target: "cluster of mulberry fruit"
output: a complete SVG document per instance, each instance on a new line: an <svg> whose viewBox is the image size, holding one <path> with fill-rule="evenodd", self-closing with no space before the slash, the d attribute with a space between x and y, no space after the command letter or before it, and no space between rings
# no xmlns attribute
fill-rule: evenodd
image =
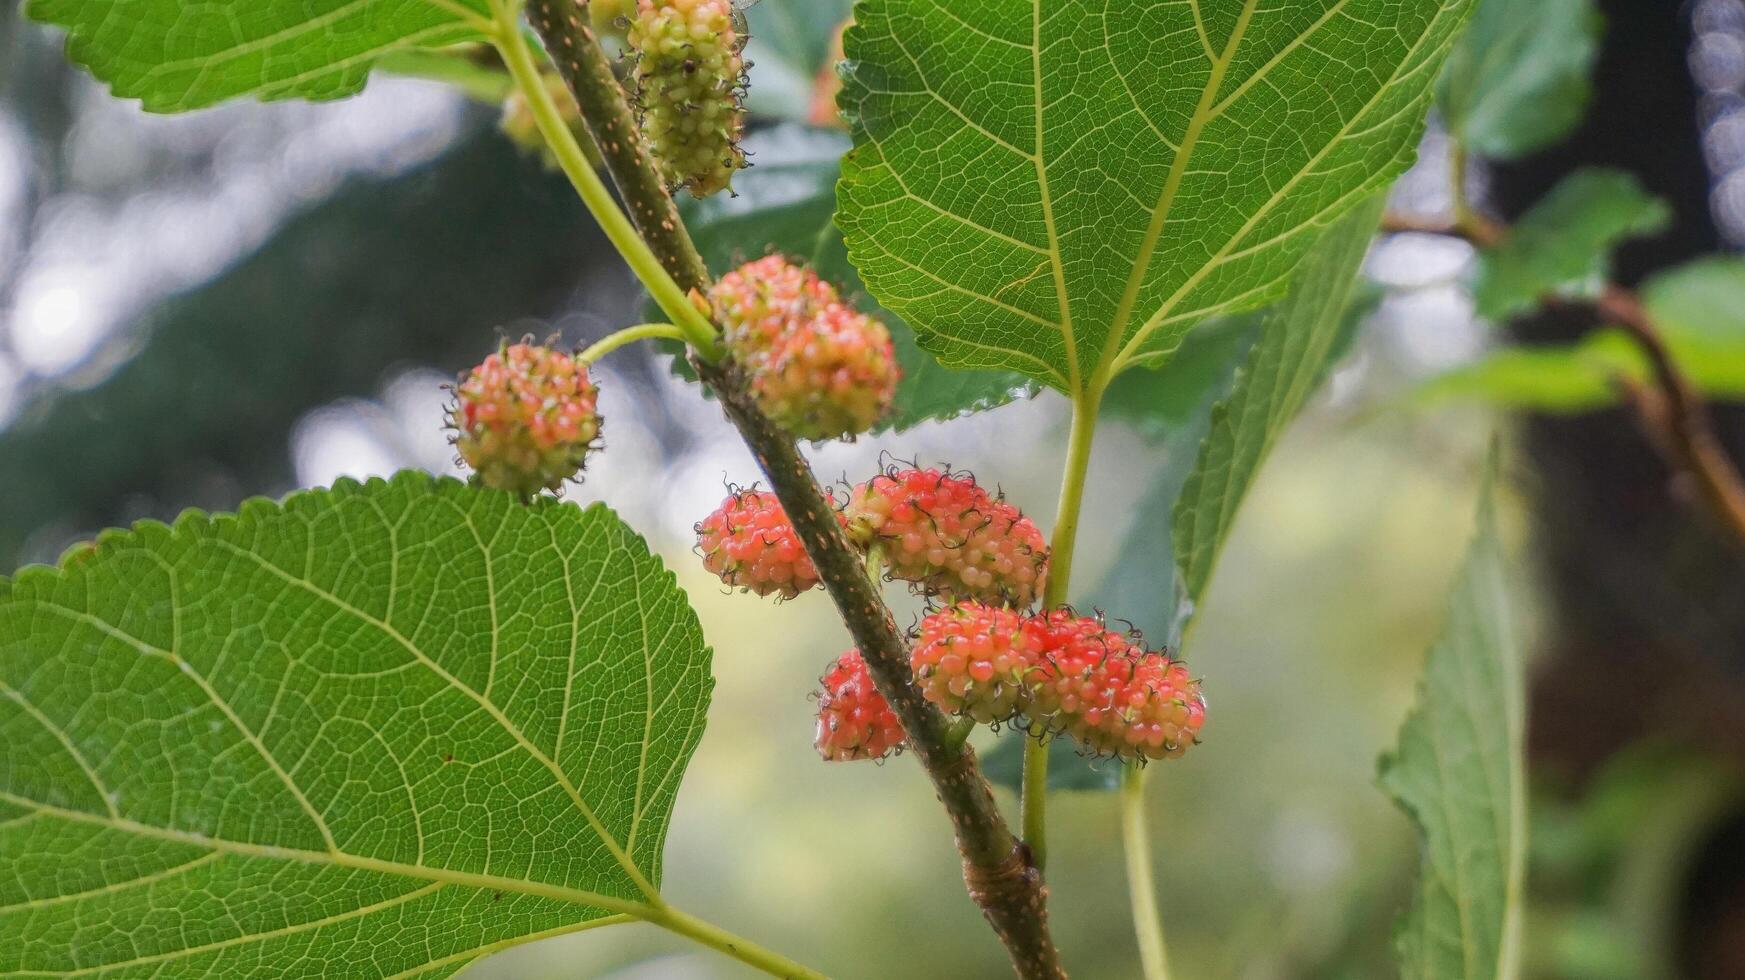
<svg viewBox="0 0 1745 980"><path fill-rule="evenodd" d="M894 397L900 373L889 331L882 323L853 309L841 299L835 288L808 269L793 264L776 254L745 264L722 277L708 292L712 308L723 328L726 347L746 374L751 392L765 413L795 436L813 441L849 437L868 431L888 409Z"/></svg>
<svg viewBox="0 0 1745 980"><path fill-rule="evenodd" d="M1019 608L1030 606L1040 595L1047 576L1048 551L1040 531L1014 507L976 484L970 476L913 467L889 470L853 488L839 515L851 540L866 550L878 545L889 579L907 581L921 594L953 600L967 599ZM815 572L775 495L756 491L735 492L696 527L699 551L706 566L730 586L789 598L819 583Z"/></svg>
<svg viewBox="0 0 1745 980"><path fill-rule="evenodd" d="M639 0L637 12L629 27L628 41L636 56L635 77L638 85L642 129L668 181L700 198L729 187L733 174L746 164L738 143L744 125L742 99L744 66L741 51L744 41L736 25L730 0Z"/></svg>
<svg viewBox="0 0 1745 980"><path fill-rule="evenodd" d="M503 347L462 378L448 416L460 458L473 469L477 483L528 497L542 490L555 490L580 472L600 433L596 386L590 380L587 365L570 354L525 342Z"/></svg>
<svg viewBox="0 0 1745 980"><path fill-rule="evenodd" d="M1101 618L1080 616L1064 608L1030 616L1005 608L964 601L923 618L911 655L911 673L923 696L946 712L989 725L1018 720L1035 737L1069 736L1089 753L1135 761L1177 757L1196 742L1206 714L1201 687L1182 664L1161 651L1147 650L1132 636L1107 629ZM821 695L817 748L830 761L881 757L902 744L902 732L883 697L873 690L857 653L852 674L848 656L831 668ZM851 675L860 682L851 699L832 698ZM860 711L853 726L843 720L844 703ZM886 721L875 738L871 718Z"/></svg>

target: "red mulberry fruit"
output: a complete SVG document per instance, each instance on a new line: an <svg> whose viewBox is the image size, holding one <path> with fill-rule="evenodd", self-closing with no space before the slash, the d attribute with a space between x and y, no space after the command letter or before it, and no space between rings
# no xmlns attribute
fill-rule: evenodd
<svg viewBox="0 0 1745 980"><path fill-rule="evenodd" d="M965 715L985 725L1007 721L1027 708L1026 678L1033 672L1037 656L1042 652L1036 644L1039 634L1027 625L1026 618L1009 609L966 602L936 612L923 619L910 657L913 675L925 697L949 713Z"/></svg>
<svg viewBox="0 0 1745 980"><path fill-rule="evenodd" d="M627 37L637 57L635 75L640 89L641 127L669 182L700 198L729 187L733 174L746 164L738 143L744 125L742 37L736 26L730 0L641 0Z"/></svg>
<svg viewBox="0 0 1745 980"><path fill-rule="evenodd" d="M814 440L849 437L869 430L890 407L900 375L889 331L882 323L845 305L834 288L807 269L792 265L779 256L770 256L745 265L723 277L712 289L709 297L724 328L727 346L747 374L752 393L765 413L797 437Z"/></svg>
<svg viewBox="0 0 1745 980"><path fill-rule="evenodd" d="M1032 604L1045 588L1048 550L1040 530L1016 508L977 485L972 478L931 469L908 468L882 474L853 489L845 513L851 535L866 546L881 540L888 577L910 581L926 592L1022 607Z"/></svg>
<svg viewBox="0 0 1745 980"><path fill-rule="evenodd" d="M905 733L900 721L882 694L878 691L858 650L851 650L836 661L822 679L815 744L821 756L828 761L846 761L883 758L899 750L904 743Z"/></svg>
<svg viewBox="0 0 1745 980"><path fill-rule="evenodd" d="M752 489L735 492L695 527L705 567L729 586L743 588L762 596L775 595L789 599L816 586L820 582L814 566L774 493Z"/></svg>
<svg viewBox="0 0 1745 980"><path fill-rule="evenodd" d="M491 355L462 379L449 415L458 453L483 485L529 496L543 489L559 490L563 482L579 473L600 432L596 387L590 380L587 365L567 353L519 342Z"/></svg>
<svg viewBox="0 0 1745 980"><path fill-rule="evenodd" d="M1198 680L1191 679L1186 666L1157 651L1147 651L1128 635L1109 630L1096 618L1078 616L1067 610L1055 610L1031 620L1046 650L1027 679L1030 702L1028 718L1048 730L1065 733L1093 752L1131 759L1157 759L1178 756L1196 742L1206 711Z"/></svg>

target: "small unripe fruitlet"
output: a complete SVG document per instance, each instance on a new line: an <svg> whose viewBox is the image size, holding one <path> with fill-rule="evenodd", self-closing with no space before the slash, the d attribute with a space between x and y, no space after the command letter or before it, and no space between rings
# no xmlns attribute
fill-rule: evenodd
<svg viewBox="0 0 1745 980"><path fill-rule="evenodd" d="M717 319L723 324L726 346L747 374L752 393L765 413L795 436L814 441L852 436L869 430L891 405L900 375L890 334L883 324L846 306L834 288L811 272L774 255L746 264L723 277L711 288L709 297Z"/></svg>
<svg viewBox="0 0 1745 980"><path fill-rule="evenodd" d="M1129 759L1158 759L1178 756L1196 741L1206 713L1199 682L1190 677L1186 666L1157 651L1147 651L1130 636L1107 629L1101 620L1062 609L1032 619L1032 630L1046 650L1027 679L1030 701L1027 713L1033 722L1070 736L1093 752Z"/></svg>
<svg viewBox="0 0 1745 980"><path fill-rule="evenodd" d="M776 496L770 492L752 489L733 492L718 508L695 526L699 548L705 567L729 586L743 588L761 596L776 595L789 599L820 584L817 572Z"/></svg>
<svg viewBox="0 0 1745 980"><path fill-rule="evenodd" d="M822 689L818 697L819 709L814 745L826 761L846 761L883 758L901 749L906 734L895 713L874 683L857 648L841 656L821 679Z"/></svg>
<svg viewBox="0 0 1745 980"><path fill-rule="evenodd" d="M1042 593L1047 578L1048 548L1039 530L1013 506L976 484L972 477L931 469L893 469L853 488L845 512L851 537L866 547L881 541L888 577L911 582L927 593L1022 607L1030 605Z"/></svg>
<svg viewBox="0 0 1745 980"><path fill-rule="evenodd" d="M499 121L499 130L522 152L539 154L542 163L549 169L556 170L559 165L556 157L540 131L528 101L520 89L516 89L506 97ZM590 164L597 169L603 165L598 149L581 116L575 101L562 78L556 72L548 71L541 74L541 80L578 142Z"/></svg>
<svg viewBox="0 0 1745 980"><path fill-rule="evenodd" d="M744 66L740 51L744 41L737 29L730 0L641 0L627 38L637 57L635 73L640 92L641 124L645 135L668 180L699 198L729 187L734 172L746 164L738 142L744 123L741 95Z"/></svg>
<svg viewBox="0 0 1745 980"><path fill-rule="evenodd" d="M491 355L462 379L449 415L458 452L482 485L530 496L543 489L555 490L579 473L600 432L596 386L590 381L587 365L567 353L519 342Z"/></svg>
<svg viewBox="0 0 1745 980"><path fill-rule="evenodd" d="M1027 618L1009 609L966 602L940 610L922 619L911 655L911 669L924 696L947 712L967 716L982 724L1005 722L1026 709L1029 701L1026 682L1040 653L1037 631L1027 627Z"/></svg>
<svg viewBox="0 0 1745 980"><path fill-rule="evenodd" d="M831 45L813 83L813 93L809 108L807 121L815 126L845 129L846 125L838 105L838 98L843 87L843 81L839 72L840 66L844 59L843 40L844 32L852 23L852 19L838 26L833 33Z"/></svg>

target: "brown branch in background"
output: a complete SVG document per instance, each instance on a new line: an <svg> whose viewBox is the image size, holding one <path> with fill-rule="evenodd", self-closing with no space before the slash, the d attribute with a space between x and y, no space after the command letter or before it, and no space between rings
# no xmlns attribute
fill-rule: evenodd
<svg viewBox="0 0 1745 980"><path fill-rule="evenodd" d="M1041 980L1066 977L1047 926L1046 886L999 812L972 748L951 737L949 720L922 696L911 680L908 645L857 553L846 539L836 513L792 437L761 412L731 362L717 364L691 358L700 379L711 388L764 471L863 656L876 683L904 725L908 745L925 768L953 824L968 890L1006 948L1019 977ZM585 0L529 0L529 17L578 103L631 217L669 274L687 291L707 288L708 274L642 139L610 64L591 32Z"/></svg>
<svg viewBox="0 0 1745 980"><path fill-rule="evenodd" d="M1653 387L1647 387L1625 376L1613 380L1623 399L1631 407L1650 442L1672 467L1688 475L1696 484L1703 505L1740 545L1745 545L1745 480L1714 432L1707 403L1680 370L1636 292L1609 282L1591 306L1599 321L1620 326L1647 358L1652 369ZM1484 217L1458 223L1390 213L1382 221L1382 231L1430 234L1461 238L1480 248L1499 243L1508 233L1507 226ZM1546 303L1563 304L1562 300L1548 296Z"/></svg>
<svg viewBox="0 0 1745 980"><path fill-rule="evenodd" d="M1688 473L1696 483L1705 505L1718 521L1730 531L1741 545L1745 545L1745 481L1717 437L1706 403L1678 367L1635 292L1609 283L1593 306L1602 320L1620 325L1649 359L1659 396L1657 409L1642 405L1640 396L1632 400L1638 405L1638 417L1659 437L1652 439L1671 465Z"/></svg>
<svg viewBox="0 0 1745 980"><path fill-rule="evenodd" d="M1508 228L1501 223L1481 215L1472 214L1458 221L1388 211L1383 217L1380 230L1384 233L1415 233L1460 238L1479 248L1490 247L1500 243L1507 234Z"/></svg>

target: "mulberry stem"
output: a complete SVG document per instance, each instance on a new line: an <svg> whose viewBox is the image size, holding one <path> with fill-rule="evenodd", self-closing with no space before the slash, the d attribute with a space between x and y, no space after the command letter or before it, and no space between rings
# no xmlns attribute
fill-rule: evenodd
<svg viewBox="0 0 1745 980"><path fill-rule="evenodd" d="M687 342L707 361L720 359L715 328L680 288L618 206L592 166L541 79L530 47L517 19L518 4L499 0L492 4L498 16L492 38L556 158L595 219L639 279L646 286L659 307L684 331Z"/></svg>
<svg viewBox="0 0 1745 980"><path fill-rule="evenodd" d="M1145 980L1168 980L1167 956L1153 877L1151 853L1144 801L1145 768L1134 766L1125 768L1122 775L1121 804L1124 848L1133 920Z"/></svg>
<svg viewBox="0 0 1745 980"><path fill-rule="evenodd" d="M1067 599L1078 525L1097 418L1103 391L1101 382L1093 378L1093 383L1074 397L1071 427L1063 480L1050 547L1048 580L1044 597L1044 609L1052 609L1064 604ZM1049 754L1047 745L1039 738L1026 740L1023 762L1021 803L1021 835L1031 852L1034 863L1039 869L1046 868L1046 801Z"/></svg>
<svg viewBox="0 0 1745 980"><path fill-rule="evenodd" d="M688 339L688 335L679 327L666 323L646 323L620 329L589 346L578 355L578 359L591 365L612 351L638 340L654 338L673 339L683 341Z"/></svg>

